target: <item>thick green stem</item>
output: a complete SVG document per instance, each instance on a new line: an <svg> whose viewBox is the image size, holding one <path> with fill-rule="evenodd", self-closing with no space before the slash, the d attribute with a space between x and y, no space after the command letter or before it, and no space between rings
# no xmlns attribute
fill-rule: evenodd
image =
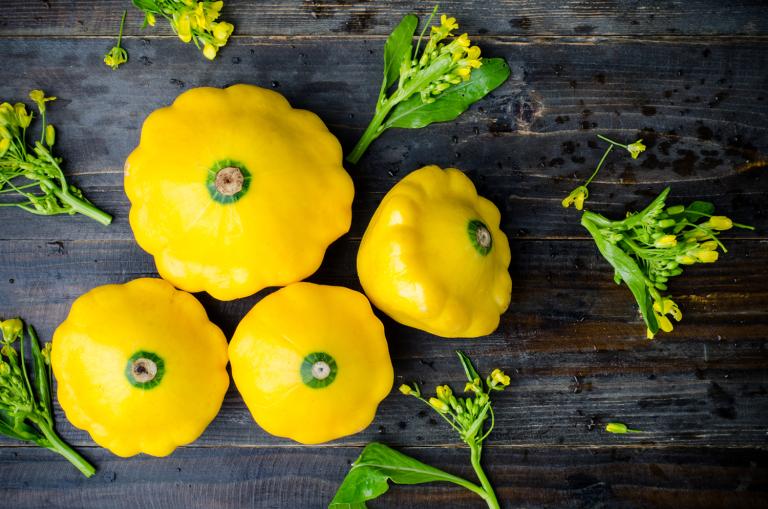
<svg viewBox="0 0 768 509"><path fill-rule="evenodd" d="M95 473L95 468L85 459L81 456L61 439L47 422L40 419L35 419L35 423L43 433L49 443L49 449L60 454L76 467L81 473L87 477L92 477Z"/></svg>
<svg viewBox="0 0 768 509"><path fill-rule="evenodd" d="M380 128L391 109L390 103L385 103L376 113L370 123L357 143L346 159L351 163L356 164L365 152L370 144L384 131Z"/></svg>
<svg viewBox="0 0 768 509"><path fill-rule="evenodd" d="M41 179L42 183L52 189L55 195L64 203L70 206L76 212L95 220L105 226L111 224L112 220L112 216L102 211L91 204L69 193L64 191L47 179Z"/></svg>
<svg viewBox="0 0 768 509"><path fill-rule="evenodd" d="M485 493L484 499L485 499L490 509L500 509L500 506L489 480L484 472L480 463L482 446L479 444L470 444L471 456L471 463Z"/></svg>

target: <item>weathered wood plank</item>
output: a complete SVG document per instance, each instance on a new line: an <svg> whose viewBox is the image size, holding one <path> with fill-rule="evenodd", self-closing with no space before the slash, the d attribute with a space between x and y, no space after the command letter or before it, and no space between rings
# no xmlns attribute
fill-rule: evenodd
<svg viewBox="0 0 768 509"><path fill-rule="evenodd" d="M452 351L463 348L487 371L499 366L515 374L512 391L499 395L494 441L506 444L608 445L616 440L596 428L610 420L625 421L648 432L626 439L635 444L767 445L764 424L768 398L768 357L765 332L768 325L768 273L754 270L768 263L768 241L730 241L728 255L713 265L694 267L670 287L685 316L674 332L649 342L628 289L614 285L611 271L590 241L535 241L522 239L513 243L513 302L496 334L478 340L443 340L384 320L396 373L396 386L405 381L423 381L429 389L445 381L461 388L463 375ZM71 241L67 242L1 241L0 246L0 317L22 313L46 339L65 317L73 300L93 286L154 275L153 261L131 241ZM450 443L439 425L415 402L394 392L383 404L375 422L363 433L340 441L345 444L360 444L380 438L402 445ZM233 386L220 414L197 444L206 445L258 445L287 443L264 434L254 423ZM359 288L354 269L358 242L342 241L333 246L322 269L310 280ZM261 295L226 303L202 296L211 317L228 334ZM60 430L76 444L92 444L85 433L73 429L59 413Z"/></svg>
<svg viewBox="0 0 768 509"><path fill-rule="evenodd" d="M768 189L768 179L762 178L768 158L768 52L762 43L671 43L660 41L603 41L598 44L556 42L530 43L496 40L482 44L488 55L505 56L514 71L509 82L455 121L420 129L417 137L409 130L390 130L374 143L359 166L349 168L358 186L352 237L359 237L382 194L406 173L426 163L460 167L471 175L481 191L502 208L505 231L514 237L585 237L574 211L562 209L558 202L590 172L603 150L594 144L598 132L626 140L645 139L650 149L636 161L616 153L592 187L591 200L595 209L620 217L627 208L640 208L666 185L673 185L672 200L709 199L717 204L721 212L758 227L752 235L764 237L768 222L763 201ZM82 186L91 200L116 215L116 223L108 229L83 218L32 218L20 211L4 209L0 238L44 239L73 238L132 238L126 221L127 201L122 191L122 162L137 142L141 123L148 113L190 87L248 82L278 89L295 105L316 111L349 150L368 120L380 79L382 42L335 39L318 44L307 40L274 41L259 39L234 41L225 57L213 63L195 62L174 40L130 41L132 62L116 73L101 65L104 41L74 40L0 39L4 63L0 73L0 98L22 100L29 89L40 87L59 97L48 115L58 128L59 150L76 185ZM26 63L40 59L49 65L33 68Z"/></svg>
<svg viewBox="0 0 768 509"><path fill-rule="evenodd" d="M468 2L460 0L440 1L440 11L458 17L462 29L472 34L515 35L732 35L740 34L768 35L768 20L765 4L757 0L744 0L729 2L709 0L638 2L627 0L617 1L499 0L491 2ZM343 0L226 0L222 18L236 24L238 35L309 35L316 36L336 34L371 35L387 35L404 14L414 11L426 17L435 2ZM115 0L5 0L3 11L0 15L0 35L71 36L116 36L123 8L130 9L125 32L130 35L152 34L173 35L161 19L155 29L141 30L143 16L126 2Z"/></svg>
<svg viewBox="0 0 768 509"><path fill-rule="evenodd" d="M184 448L164 460L142 456L125 461L97 448L84 451L101 469L93 479L87 479L50 452L34 448L0 448L0 496L6 505L18 509L43 507L111 508L160 507L210 508L321 508L327 505L360 449L352 448L303 447L299 448ZM622 508L651 507L687 508L758 507L768 505L768 452L749 449L663 449L613 448L587 449L539 448L505 448L491 446L484 451L487 472L495 484L502 507L553 508L616 507ZM396 486L370 507L466 508L483 506L483 502L467 491L444 483L415 486ZM419 448L405 448L404 452L455 474L472 478L466 449Z"/></svg>

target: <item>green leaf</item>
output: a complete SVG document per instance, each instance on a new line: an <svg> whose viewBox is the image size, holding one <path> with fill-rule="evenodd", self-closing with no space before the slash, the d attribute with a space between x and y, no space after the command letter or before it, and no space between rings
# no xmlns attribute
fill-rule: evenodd
<svg viewBox="0 0 768 509"><path fill-rule="evenodd" d="M403 60L411 58L412 46L412 40L418 24L418 18L413 14L407 14L389 36L385 44L384 53L384 85L381 92L385 92L398 78L400 73L400 67Z"/></svg>
<svg viewBox="0 0 768 509"><path fill-rule="evenodd" d="M481 378L472 363L468 356L461 351L456 351L464 370L469 382L472 382L476 379Z"/></svg>
<svg viewBox="0 0 768 509"><path fill-rule="evenodd" d="M715 210L714 204L710 202L700 201L694 201L686 207L682 216L691 223L698 223L701 219L705 219L710 215L714 214Z"/></svg>
<svg viewBox="0 0 768 509"><path fill-rule="evenodd" d="M506 81L510 74L510 69L504 60L500 58L482 59L483 64L479 69L473 69L469 79L451 87L436 96L434 102L428 103L422 102L420 94L416 93L408 99L397 105L383 126L384 129L392 127L409 128L420 128L435 122L441 122L453 120L466 110L469 106L479 100Z"/></svg>
<svg viewBox="0 0 768 509"><path fill-rule="evenodd" d="M137 8L141 10L146 12L157 13L161 13L159 6L152 0L132 0L132 4Z"/></svg>
<svg viewBox="0 0 768 509"><path fill-rule="evenodd" d="M648 329L654 334L658 331L659 327L652 308L652 298L645 282L645 277L641 269L633 259L618 246L607 241L601 233L599 228L595 223L606 219L598 215L587 211L582 216L581 223L590 233L603 257L612 265L618 275L629 287L636 300ZM595 221L591 220L595 215Z"/></svg>
<svg viewBox="0 0 768 509"><path fill-rule="evenodd" d="M436 481L442 481L454 483L469 489L475 492L482 491L479 487L463 479L425 464L392 449L382 444L373 442L366 446L358 459L354 462L350 471L342 483L330 504L328 509L360 509L365 508L365 501L374 499L385 493L389 489L388 479L397 484L418 484Z"/></svg>

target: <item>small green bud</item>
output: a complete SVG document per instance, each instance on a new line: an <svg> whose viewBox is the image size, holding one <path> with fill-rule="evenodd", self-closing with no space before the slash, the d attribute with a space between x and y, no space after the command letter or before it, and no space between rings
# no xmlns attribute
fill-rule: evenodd
<svg viewBox="0 0 768 509"><path fill-rule="evenodd" d="M637 433L641 433L641 431L628 428L625 424L616 422L609 422L605 428L607 432L616 434Z"/></svg>
<svg viewBox="0 0 768 509"><path fill-rule="evenodd" d="M666 213L670 215L678 215L684 212L686 208L682 205L676 205L666 208Z"/></svg>

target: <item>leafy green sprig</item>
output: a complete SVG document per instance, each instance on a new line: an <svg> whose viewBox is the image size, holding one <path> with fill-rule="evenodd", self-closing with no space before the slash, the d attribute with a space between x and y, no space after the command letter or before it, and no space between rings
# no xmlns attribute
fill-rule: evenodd
<svg viewBox="0 0 768 509"><path fill-rule="evenodd" d="M436 387L436 397L424 398L417 384L400 386L400 392L418 399L431 407L455 430L470 449L471 463L479 480L478 484L429 466L379 443L370 443L363 451L340 486L328 508L337 509L353 507L364 508L366 501L376 498L389 490L388 479L397 484L418 484L430 482L450 482L465 488L481 497L491 509L499 509L499 503L492 486L481 466L481 455L484 440L488 437L494 427L494 415L490 397L492 392L504 390L510 383L510 377L497 368L483 380L468 357L461 352L457 352L468 380L463 391L471 395L467 397L456 397L448 384Z"/></svg>
<svg viewBox="0 0 768 509"><path fill-rule="evenodd" d="M0 104L0 199L9 195L22 197L23 201L0 201L0 206L15 206L34 214L43 215L71 214L80 213L108 226L111 222L113 217L94 206L85 198L80 190L68 184L60 165L63 160L53 156L51 151L55 142L56 134L54 126L46 123L46 103L55 100L55 97L48 97L40 90L33 90L28 96L36 103L41 119L41 137L31 146L27 145L26 134L34 116L23 103L11 104L7 102Z"/></svg>
<svg viewBox="0 0 768 509"><path fill-rule="evenodd" d="M686 206L678 205L666 207L665 201L671 189L667 187L641 212L628 212L626 219L613 221L599 214L589 211L583 213L581 223L590 233L603 257L612 265L615 271L614 279L618 285L623 281L630 289L637 302L646 325L648 338L653 339L659 330L670 333L673 329L672 319L678 322L682 319L682 313L678 306L669 296L662 293L667 291L670 279L683 274L683 266L699 263L714 263L719 257L718 248L724 253L728 251L718 237L721 232L734 227L753 230L752 226L735 223L728 217L715 215L715 206L709 202L695 201ZM595 176L613 147L625 148L634 159L645 149L641 139L627 146L603 136L599 137L609 144L596 169L586 183L576 188L563 201L563 207L573 205L580 211L588 194L587 186Z"/></svg>
<svg viewBox="0 0 768 509"><path fill-rule="evenodd" d="M113 70L117 70L119 66L128 61L127 51L121 47L121 43L125 20L127 12L125 9L123 13L120 25L118 38L115 46L111 48L104 58L104 63Z"/></svg>
<svg viewBox="0 0 768 509"><path fill-rule="evenodd" d="M171 27L180 39L186 43L193 42L208 60L213 60L221 47L225 46L234 29L234 24L222 21L218 21L224 2L220 0L216 1L176 0L131 0L134 6L144 12L145 16L143 27L156 25L157 17L163 17L170 23Z"/></svg>
<svg viewBox="0 0 768 509"><path fill-rule="evenodd" d="M455 37L453 33L459 26L455 18L441 15L440 25L432 26L422 49L422 44L426 31L438 9L436 5L420 34L414 49L413 39L419 20L414 14L406 15L386 40L384 51L384 74L373 118L360 139L346 159L353 163L357 163L370 144L386 130L392 127L407 128L420 128L435 122L450 121L457 117L471 105L502 84L509 76L510 70L505 61L499 58L486 59L480 57L480 48L472 45L467 33Z"/></svg>
<svg viewBox="0 0 768 509"><path fill-rule="evenodd" d="M50 363L50 342L42 350L34 329L28 325L25 333L29 338L33 377L29 376L27 363L25 359L25 337L23 323L19 318L0 321L0 330L2 334L2 348L0 348L0 434L19 440L31 442L62 455L87 477L94 475L95 468L61 439L55 431L51 390L52 386L52 377ZM19 351L14 345L19 341Z"/></svg>

